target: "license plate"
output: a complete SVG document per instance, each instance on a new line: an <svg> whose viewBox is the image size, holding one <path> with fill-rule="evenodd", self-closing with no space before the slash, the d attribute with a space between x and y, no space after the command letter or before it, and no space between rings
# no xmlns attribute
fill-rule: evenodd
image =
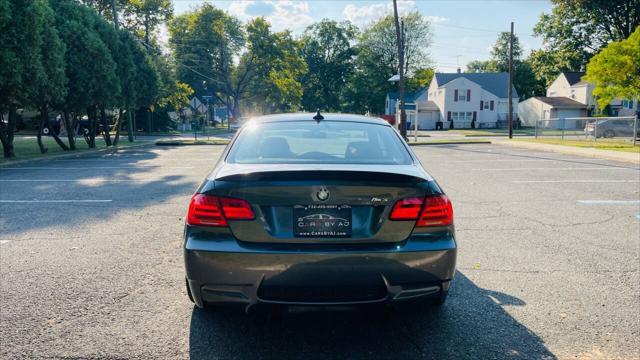
<svg viewBox="0 0 640 360"><path fill-rule="evenodd" d="M350 237L352 232L352 208L347 205L319 205L295 205L293 211L293 219L294 235L297 237Z"/></svg>

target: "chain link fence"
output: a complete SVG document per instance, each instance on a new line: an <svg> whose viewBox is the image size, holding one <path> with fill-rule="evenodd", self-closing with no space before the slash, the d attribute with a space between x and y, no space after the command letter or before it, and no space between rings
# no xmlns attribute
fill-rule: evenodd
<svg viewBox="0 0 640 360"><path fill-rule="evenodd" d="M640 136L640 126L637 115L628 117L587 117L567 118L541 119L536 121L535 130L535 138L548 137L555 137L578 140L589 139L596 141L604 139L611 140L627 141L632 142L636 145Z"/></svg>

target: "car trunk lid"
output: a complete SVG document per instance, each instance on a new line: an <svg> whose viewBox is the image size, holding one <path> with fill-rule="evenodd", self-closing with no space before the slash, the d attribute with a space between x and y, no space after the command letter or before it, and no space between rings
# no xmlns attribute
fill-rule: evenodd
<svg viewBox="0 0 640 360"><path fill-rule="evenodd" d="M321 165L230 164L222 167L216 174L211 193L220 196L244 199L250 203L256 215L255 219L250 221L229 221L229 226L236 239L247 242L276 243L324 243L397 242L406 239L413 229L416 221L389 221L389 212L397 200L425 196L429 177L418 166L408 165L345 165L341 164ZM301 217L308 217L305 227L315 221L319 224L330 224L329 229L336 229L334 222L347 221L349 226L347 232L318 232L304 233L299 225ZM326 192L328 196L323 200L320 195Z"/></svg>

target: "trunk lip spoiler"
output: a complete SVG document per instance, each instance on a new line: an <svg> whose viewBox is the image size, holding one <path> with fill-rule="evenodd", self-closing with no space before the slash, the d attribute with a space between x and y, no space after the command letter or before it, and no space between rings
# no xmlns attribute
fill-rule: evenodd
<svg viewBox="0 0 640 360"><path fill-rule="evenodd" d="M410 165L385 165L343 164L241 164L243 165L236 164L222 163L207 178L207 180L214 181L231 181L233 178L245 176L250 179L251 175L266 174L282 175L289 172L328 173L364 173L386 175L394 175L402 177L413 178L415 182L426 181L433 181L434 179L419 165L414 164Z"/></svg>

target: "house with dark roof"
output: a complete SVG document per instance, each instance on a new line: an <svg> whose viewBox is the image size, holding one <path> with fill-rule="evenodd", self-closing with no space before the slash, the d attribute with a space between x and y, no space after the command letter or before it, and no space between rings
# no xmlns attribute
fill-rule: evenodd
<svg viewBox="0 0 640 360"><path fill-rule="evenodd" d="M536 126L536 122L542 120L549 120L549 122L544 124L544 127L561 128L572 129L576 127L576 118L587 116L588 109L587 105L564 96L558 96L554 97L532 97L523 101L518 104L518 110L522 126ZM562 121L555 121L558 119L566 119Z"/></svg>
<svg viewBox="0 0 640 360"><path fill-rule="evenodd" d="M435 73L427 91L427 100L422 107L418 106L417 111L418 124L424 129L435 129L438 122L442 122L444 128L494 128L506 123L508 116L508 98L509 82L507 73ZM513 119L517 119L517 106L519 98L516 90L512 87Z"/></svg>
<svg viewBox="0 0 640 360"><path fill-rule="evenodd" d="M575 118L591 116L597 105L593 93L594 85L582 79L586 72L563 72L547 87L547 96L530 98L518 104L518 110L522 124L526 126L535 126L537 120L550 120L545 126L572 128L579 125L580 120ZM638 110L638 99L613 99L604 111L612 116L634 116ZM565 119L561 121L551 121L557 119Z"/></svg>
<svg viewBox="0 0 640 360"><path fill-rule="evenodd" d="M562 72L547 89L547 97L565 97L579 102L586 105L588 115L597 107L596 100L593 94L594 85L586 81L582 80L586 72ZM612 116L633 116L638 110L638 99L615 99L610 102L608 107L605 112Z"/></svg>

